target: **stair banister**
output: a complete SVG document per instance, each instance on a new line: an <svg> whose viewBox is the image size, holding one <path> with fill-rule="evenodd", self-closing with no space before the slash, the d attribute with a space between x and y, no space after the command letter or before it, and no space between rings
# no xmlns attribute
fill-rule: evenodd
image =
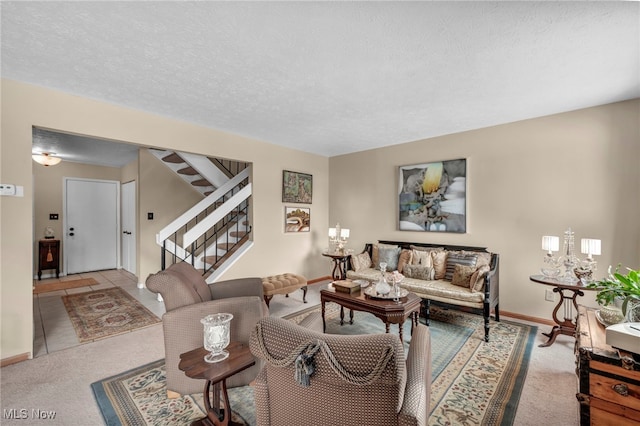
<svg viewBox="0 0 640 426"><path fill-rule="evenodd" d="M188 231L184 233L182 245L185 247L189 245L226 216L240 204L251 196L251 183L249 183L225 202L225 203L211 213Z"/></svg>
<svg viewBox="0 0 640 426"><path fill-rule="evenodd" d="M199 214L211 205L226 193L235 187L245 179L249 177L250 168L247 168L215 191L188 210L156 234L156 240L157 244L162 245L163 241L167 239L191 221L195 216Z"/></svg>

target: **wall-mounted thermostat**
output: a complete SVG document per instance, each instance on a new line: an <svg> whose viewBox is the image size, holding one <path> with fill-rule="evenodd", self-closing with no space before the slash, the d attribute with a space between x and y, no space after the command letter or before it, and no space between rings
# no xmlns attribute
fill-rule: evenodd
<svg viewBox="0 0 640 426"><path fill-rule="evenodd" d="M16 189L15 185L11 184L0 184L0 195L13 196L17 195L16 194Z"/></svg>

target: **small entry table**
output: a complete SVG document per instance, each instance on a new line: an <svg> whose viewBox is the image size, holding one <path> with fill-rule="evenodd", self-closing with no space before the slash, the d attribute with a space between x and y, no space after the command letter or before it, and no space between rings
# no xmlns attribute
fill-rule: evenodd
<svg viewBox="0 0 640 426"><path fill-rule="evenodd" d="M333 261L334 265L332 273L332 280L345 280L346 278L347 262L350 254L341 253L337 252L323 252L322 255L328 257L330 257Z"/></svg>
<svg viewBox="0 0 640 426"><path fill-rule="evenodd" d="M418 322L421 299L416 294L409 292L407 296L402 298L397 302L390 300L373 299L366 295L362 291L350 294L336 291L332 288L328 289L324 289L320 291L321 301L321 308L323 323L323 332L326 331L325 312L325 306L326 302L333 302L341 305L340 318L340 324L344 325L344 308L350 309L350 323L353 324L353 310L361 311L370 313L379 318L385 323L386 333L389 333L390 324L398 324L399 328L399 338L403 342L403 325L406 319L411 317L411 333Z"/></svg>
<svg viewBox="0 0 640 426"><path fill-rule="evenodd" d="M540 275L531 275L530 280L537 283L554 287L553 292L559 293L560 298L552 314L554 322L557 324L552 329L550 333L543 333L548 339L548 341L538 346L543 347L547 347L551 345L555 342L557 336L561 334L575 337L576 325L576 321L578 306L576 299L579 296L584 296L583 290L596 290L588 288L577 279L572 283L555 278L551 278ZM561 306L564 306L564 318L562 321L558 318L557 314ZM572 312L575 307L576 315Z"/></svg>
<svg viewBox="0 0 640 426"><path fill-rule="evenodd" d="M226 384L226 379L239 372L255 364L255 360L250 351L248 345L238 342L231 342L226 349L229 353L229 358L216 363L207 363L203 357L210 352L201 347L180 355L179 369L185 372L188 377L196 379L205 379L204 394L204 401L207 417L193 422L192 425L214 426L224 426L238 424L231 421L231 413ZM223 400L223 408L221 408L221 396Z"/></svg>

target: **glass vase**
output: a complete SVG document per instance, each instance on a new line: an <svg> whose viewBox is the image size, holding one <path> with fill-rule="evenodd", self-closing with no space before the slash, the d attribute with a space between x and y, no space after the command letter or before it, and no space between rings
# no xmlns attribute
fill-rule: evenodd
<svg viewBox="0 0 640 426"><path fill-rule="evenodd" d="M229 353L224 349L230 344L230 325L233 315L229 313L219 313L209 315L201 319L204 329L204 348L211 352L204 357L205 362L213 363L222 361L228 357Z"/></svg>

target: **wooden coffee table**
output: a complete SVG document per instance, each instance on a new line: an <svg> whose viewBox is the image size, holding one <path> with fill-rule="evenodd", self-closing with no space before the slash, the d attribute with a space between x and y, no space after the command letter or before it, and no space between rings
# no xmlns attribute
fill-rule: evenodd
<svg viewBox="0 0 640 426"><path fill-rule="evenodd" d="M250 351L248 345L232 341L226 349L229 353L229 358L216 363L207 363L203 357L210 352L201 347L180 355L179 369L183 371L190 378L207 380L204 387L204 401L207 417L193 422L192 425L220 426L233 425L237 423L231 421L231 413L226 384L226 379L239 372L255 364L255 360ZM221 396L223 400L223 406L221 409Z"/></svg>
<svg viewBox="0 0 640 426"><path fill-rule="evenodd" d="M384 322L387 334L389 331L390 324L399 324L399 338L403 342L403 324L408 317L412 316L411 333L418 322L421 298L413 293L409 292L407 296L396 302L392 300L382 300L372 298L364 294L364 291L353 293L348 293L338 292L331 287L320 291L322 316L323 322L323 331L326 331L325 310L325 306L326 302L333 302L341 305L340 320L340 324L344 325L344 308L350 309L350 323L353 324L353 310L361 311L370 313L379 318Z"/></svg>

